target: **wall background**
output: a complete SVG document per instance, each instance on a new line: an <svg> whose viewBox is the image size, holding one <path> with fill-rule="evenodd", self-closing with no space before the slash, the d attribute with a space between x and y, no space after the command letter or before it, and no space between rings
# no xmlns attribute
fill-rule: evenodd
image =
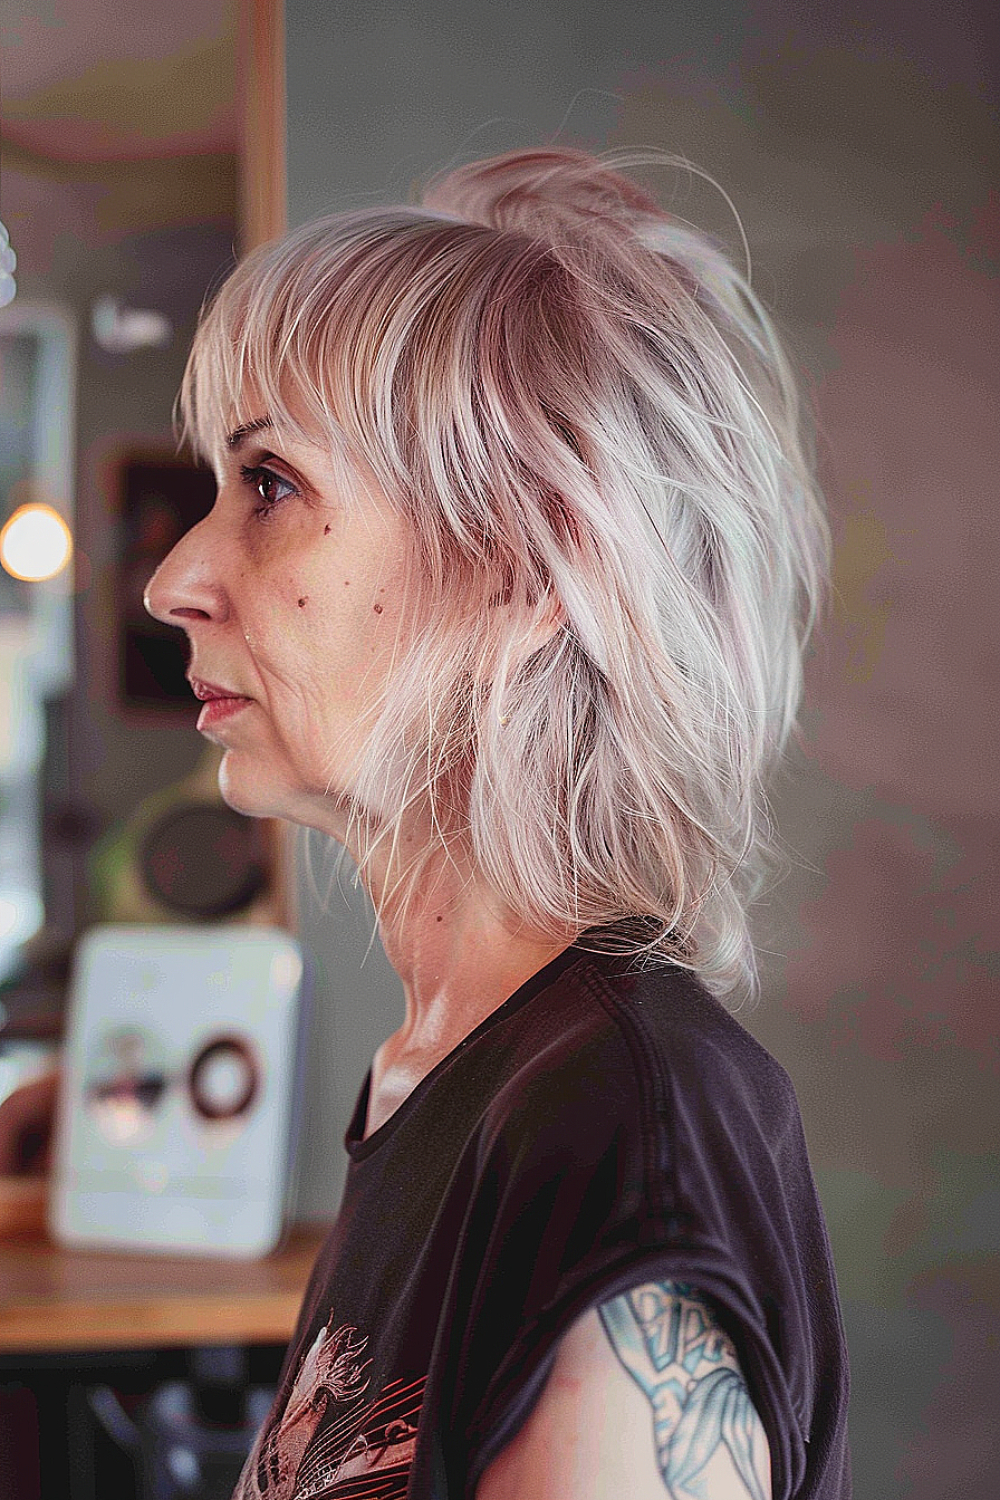
<svg viewBox="0 0 1000 1500"><path fill-rule="evenodd" d="M753 249L756 287L777 312L807 374L819 418L822 469L837 542L835 605L810 661L802 743L775 794L775 813L790 852L789 876L758 915L765 996L745 1022L787 1067L796 1085L837 1263L854 1369L852 1432L857 1496L891 1500L983 1500L1000 1492L1000 1447L993 1402L1000 1385L1000 1194L998 1172L996 683L1000 633L995 605L1000 455L995 405L1000 217L993 160L997 86L986 4L857 6L839 0L811 11L785 3L676 5L550 0L543 6L419 1L368 9L321 0L286 0L290 224L339 208L409 196L414 180L448 163L551 140L587 147L650 143L683 153L712 173L735 198ZM371 929L346 876L325 912L311 891L303 855L299 872L303 933L319 960L319 989L304 1147L303 1216L330 1216L343 1180L340 1138L371 1053L400 1016L399 988L377 945L360 967ZM650 181L689 217L733 238L725 207L707 188Z"/></svg>

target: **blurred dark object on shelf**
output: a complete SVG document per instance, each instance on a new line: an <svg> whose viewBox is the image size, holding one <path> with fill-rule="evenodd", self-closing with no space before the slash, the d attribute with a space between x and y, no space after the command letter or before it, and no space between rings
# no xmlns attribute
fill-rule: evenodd
<svg viewBox="0 0 1000 1500"><path fill-rule="evenodd" d="M243 911L265 887L267 882L267 853L260 825L220 803L187 802L167 809L146 831L140 844L139 857L143 879L150 894L170 911L191 917L217 918Z"/></svg>

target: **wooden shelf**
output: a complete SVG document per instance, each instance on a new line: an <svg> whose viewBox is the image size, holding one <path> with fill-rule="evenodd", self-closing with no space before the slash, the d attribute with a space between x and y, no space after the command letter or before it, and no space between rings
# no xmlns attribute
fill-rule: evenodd
<svg viewBox="0 0 1000 1500"><path fill-rule="evenodd" d="M122 1252L67 1250L39 1231L25 1232L0 1239L0 1352L99 1350L235 1343L280 1343L290 1339L308 1278L327 1231L322 1227L293 1228L284 1246L267 1258L252 1261L229 1258L130 1254Z"/></svg>

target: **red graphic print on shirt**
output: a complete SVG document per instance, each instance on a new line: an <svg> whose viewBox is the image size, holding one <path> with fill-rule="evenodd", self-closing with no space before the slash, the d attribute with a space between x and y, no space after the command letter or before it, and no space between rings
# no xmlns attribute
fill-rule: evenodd
<svg viewBox="0 0 1000 1500"><path fill-rule="evenodd" d="M369 1360L362 1358L369 1340L351 1326L333 1327L333 1311L303 1357L282 1416L258 1436L232 1500L362 1500L404 1500L414 1448L425 1380L389 1382L375 1397L367 1398Z"/></svg>

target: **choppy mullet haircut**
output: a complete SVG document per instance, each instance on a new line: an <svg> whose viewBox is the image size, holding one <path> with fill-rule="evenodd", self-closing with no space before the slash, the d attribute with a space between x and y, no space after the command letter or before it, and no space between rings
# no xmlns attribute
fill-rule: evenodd
<svg viewBox="0 0 1000 1500"><path fill-rule="evenodd" d="M623 171L634 165L687 166L663 152L646 148L592 155L567 149L519 150L432 178L417 204L343 212L309 224L244 259L202 315L178 402L183 430L197 449L210 454L234 413L243 421L248 388L279 430L323 444L342 467L346 497L366 467L413 528L414 563L392 688L375 707L353 789L362 868L385 839L398 852L406 808L430 804L442 844L463 839L503 904L541 933L587 932L592 945L683 964L732 1005L758 991L748 912L776 851L764 783L797 720L804 649L824 593L830 543L793 376L766 311L719 245L666 212ZM399 881L384 900L409 900L421 868L399 862ZM525 655L530 629L555 613L562 625Z"/></svg>

